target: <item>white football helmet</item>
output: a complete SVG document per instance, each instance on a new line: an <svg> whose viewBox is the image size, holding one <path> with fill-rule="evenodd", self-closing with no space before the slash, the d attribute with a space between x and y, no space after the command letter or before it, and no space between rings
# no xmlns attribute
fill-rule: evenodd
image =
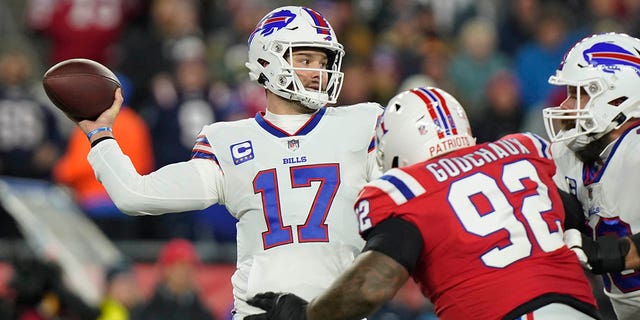
<svg viewBox="0 0 640 320"><path fill-rule="evenodd" d="M582 109L574 110L564 110L559 107L550 107L543 110L546 130L551 142L565 141L569 147L575 151L600 138L612 130L617 129L631 118L640 116L640 40L624 34L616 33L605 33L591 36L580 41L570 49L556 71L549 79L549 83L553 85L572 87L576 90L583 90L589 95L589 100ZM577 106L581 105L579 91L577 91Z"/></svg>
<svg viewBox="0 0 640 320"><path fill-rule="evenodd" d="M386 171L392 168L407 166L436 157L455 150L475 145L475 139L472 135L470 125L464 109L455 98L443 90L432 87L420 87L401 92L390 100L379 120L376 131L377 156L378 164Z"/></svg>
<svg viewBox="0 0 640 320"><path fill-rule="evenodd" d="M258 24L248 40L249 50L249 61L245 64L249 70L250 78L275 94L286 99L297 101L310 108L316 109L337 101L343 82L343 74L340 70L344 52L343 47L337 40L336 34L327 20L319 13L309 8L294 6L286 6L275 9L265 16ZM305 48L320 49L327 52L329 60L326 69L294 68L287 60L296 48ZM325 88L311 89L305 88L296 74L296 70L319 71L321 76L328 76L328 83Z"/></svg>

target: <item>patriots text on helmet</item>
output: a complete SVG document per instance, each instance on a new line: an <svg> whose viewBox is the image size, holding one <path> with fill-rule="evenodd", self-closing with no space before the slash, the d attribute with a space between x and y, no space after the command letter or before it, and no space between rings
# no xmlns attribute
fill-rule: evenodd
<svg viewBox="0 0 640 320"><path fill-rule="evenodd" d="M470 171L475 167L480 167L484 165L503 158L524 154L529 154L530 152L519 140L513 139L509 139L499 140L493 143L489 143L485 146L473 152L457 157L447 157L431 162L426 165L426 169L431 173L438 182L442 182L448 179Z"/></svg>
<svg viewBox="0 0 640 320"><path fill-rule="evenodd" d="M436 144L430 146L428 151L429 151L430 158L443 154L452 150L458 149L462 147L467 147L473 145L473 138L466 136L453 136L450 138L444 139L440 142Z"/></svg>

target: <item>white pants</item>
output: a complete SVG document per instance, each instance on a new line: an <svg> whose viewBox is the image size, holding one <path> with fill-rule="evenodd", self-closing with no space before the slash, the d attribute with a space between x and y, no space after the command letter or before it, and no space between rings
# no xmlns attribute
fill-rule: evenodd
<svg viewBox="0 0 640 320"><path fill-rule="evenodd" d="M556 320L560 319L565 320L593 320L594 318L584 313L565 304L557 303L553 303L541 307L516 319L519 320Z"/></svg>
<svg viewBox="0 0 640 320"><path fill-rule="evenodd" d="M611 303L616 315L619 320L635 320L640 319L640 296L632 297L622 297L620 298L609 296Z"/></svg>

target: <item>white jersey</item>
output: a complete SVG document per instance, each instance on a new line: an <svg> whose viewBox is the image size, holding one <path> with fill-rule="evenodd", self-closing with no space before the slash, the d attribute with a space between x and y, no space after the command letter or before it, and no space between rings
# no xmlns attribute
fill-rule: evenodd
<svg viewBox="0 0 640 320"><path fill-rule="evenodd" d="M375 162L374 141L376 119L382 111L380 104L368 103L345 107L322 108L294 134L290 134L271 123L258 113L255 118L229 122L220 122L204 127L195 144L192 160L167 166L147 176L139 176L114 142L110 140L99 143L89 154L89 159L98 177L118 206L128 214L156 214L205 208L214 203L224 204L237 219L237 269L232 278L235 299L236 319L242 319L245 315L262 312L244 302L260 291L283 291L292 292L306 299L310 299L323 292L344 269L349 266L364 244L358 233L356 218L352 211L357 194L365 183L379 176L380 170Z"/></svg>
<svg viewBox="0 0 640 320"><path fill-rule="evenodd" d="M554 179L559 188L576 196L582 205L591 233L595 238L608 234L616 234L620 236L627 236L640 232L640 198L638 194L640 187L640 131L640 124L629 129L615 142L607 159L599 170L589 167L580 162L573 152L561 143L552 144L552 151L557 167L557 171ZM636 319L640 313L640 273L627 270L620 273L602 275L606 294L610 297L619 319Z"/></svg>

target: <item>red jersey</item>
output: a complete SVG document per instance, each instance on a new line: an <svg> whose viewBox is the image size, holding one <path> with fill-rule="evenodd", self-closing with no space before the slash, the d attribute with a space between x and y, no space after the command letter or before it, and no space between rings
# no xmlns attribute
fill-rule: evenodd
<svg viewBox="0 0 640 320"><path fill-rule="evenodd" d="M500 319L517 307L541 295L551 293L568 295L595 306L591 288L574 253L564 245L561 227L564 220L563 205L552 178L556 170L546 142L533 134L515 134L496 141L455 151L443 156L400 169L393 169L377 180L368 184L361 193L356 206L362 233L389 217L399 217L414 224L420 231L424 241L421 256L412 275L419 284L424 295L434 303L436 313L440 319Z"/></svg>
<svg viewBox="0 0 640 320"><path fill-rule="evenodd" d="M73 58L85 58L94 60L104 64L111 63L115 53L114 48L124 26L128 8L127 3L123 0L100 0L88 1L66 0L30 0L27 12L28 23L31 28L45 33L51 41L51 64Z"/></svg>

